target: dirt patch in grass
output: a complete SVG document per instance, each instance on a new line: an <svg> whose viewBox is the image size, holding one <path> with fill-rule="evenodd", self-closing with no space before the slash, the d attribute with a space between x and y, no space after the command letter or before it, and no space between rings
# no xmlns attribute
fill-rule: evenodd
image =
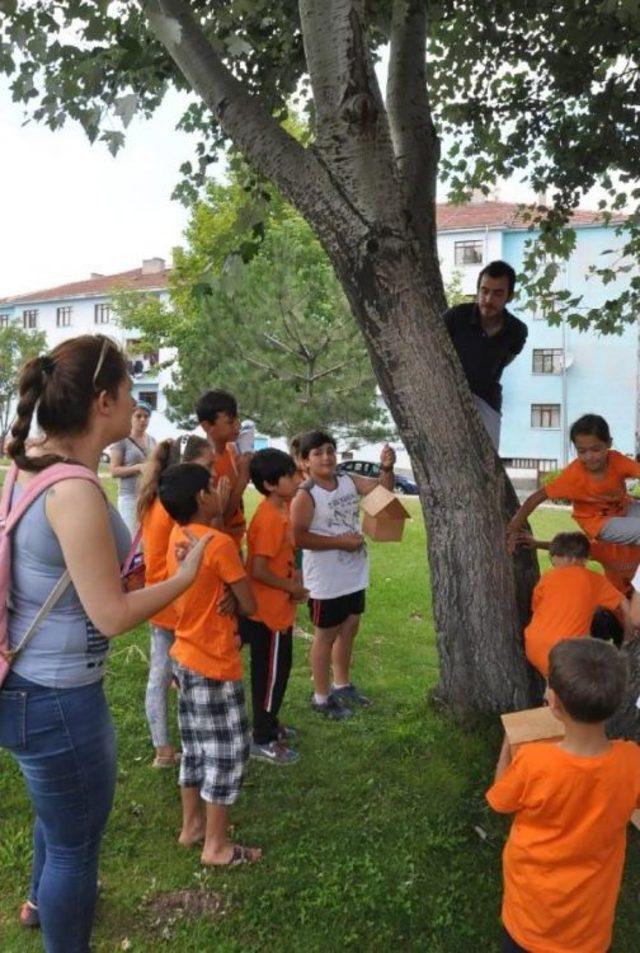
<svg viewBox="0 0 640 953"><path fill-rule="evenodd" d="M156 893L146 900L144 906L150 918L152 929L166 936L178 922L196 920L204 917L212 919L225 913L223 898L221 894L206 888L198 887L191 889L182 889Z"/></svg>

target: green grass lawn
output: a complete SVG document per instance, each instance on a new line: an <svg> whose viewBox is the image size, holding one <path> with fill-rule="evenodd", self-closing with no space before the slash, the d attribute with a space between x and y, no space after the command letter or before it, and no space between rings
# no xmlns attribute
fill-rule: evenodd
<svg viewBox="0 0 640 953"><path fill-rule="evenodd" d="M345 724L324 723L309 710L308 641L296 640L294 668L283 717L299 729L301 762L284 769L252 761L243 793L233 813L238 839L264 847L264 859L257 867L223 871L202 871L198 852L176 846L180 814L175 774L154 771L143 709L148 634L143 626L115 642L106 686L119 731L119 783L101 858L102 895L94 941L95 951L214 950L220 953L248 953L265 948L280 953L351 950L456 953L496 951L501 887L500 855L509 822L490 813L482 796L491 779L500 738L497 720L469 734L427 706L427 692L437 681L437 661L424 549L424 532L416 501L407 503L415 518L407 525L403 544L371 545L372 583L356 653L355 678L376 705ZM39 936L16 927L16 915L28 882L30 857L30 810L19 774L6 754L0 756L0 951L22 953L40 949ZM634 830L630 834L626 877L617 919L615 953L640 950L637 898L640 887L640 838ZM173 891L190 889L195 904L202 889L219 897L219 910L207 916L185 916L169 908ZM573 525L568 513L542 509L533 520L537 534L543 539Z"/></svg>

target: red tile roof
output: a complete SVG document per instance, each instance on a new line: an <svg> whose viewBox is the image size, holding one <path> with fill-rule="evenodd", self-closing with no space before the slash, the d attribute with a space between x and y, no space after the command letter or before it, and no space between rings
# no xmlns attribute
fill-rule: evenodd
<svg viewBox="0 0 640 953"><path fill-rule="evenodd" d="M110 275L99 276L30 293L0 299L0 305L10 305L30 302L72 298L77 297L108 295L117 290L155 290L165 288L169 272L166 268L159 272L143 274L142 268Z"/></svg>
<svg viewBox="0 0 640 953"><path fill-rule="evenodd" d="M484 201L459 205L437 204L437 231L449 231L461 229L477 229L481 228L502 229L528 228L528 223L521 219L522 209L520 204L500 201ZM578 209L573 213L572 222L575 226L596 225L601 222L600 212ZM619 221L622 217L618 216L615 220Z"/></svg>
<svg viewBox="0 0 640 953"><path fill-rule="evenodd" d="M135 290L158 290L166 287L169 268L155 273L143 274L141 268L112 275L96 277L30 293L0 299L0 305L7 305L78 297L107 295L118 289ZM521 204L497 201L483 201L457 205L443 203L437 205L437 231L451 231L469 229L509 229L526 228L528 223L521 220ZM579 226L597 225L600 221L600 214L595 211L579 209L573 213L573 224ZM624 217L618 216L613 219L619 221Z"/></svg>

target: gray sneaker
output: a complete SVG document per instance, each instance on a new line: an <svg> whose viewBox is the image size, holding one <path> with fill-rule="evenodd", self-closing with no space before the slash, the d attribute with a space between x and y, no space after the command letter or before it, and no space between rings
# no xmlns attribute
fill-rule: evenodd
<svg viewBox="0 0 640 953"><path fill-rule="evenodd" d="M298 752L283 745L277 741L272 742L260 745L252 743L250 749L250 757L257 760L261 760L280 765L296 763L300 756Z"/></svg>
<svg viewBox="0 0 640 953"><path fill-rule="evenodd" d="M345 703L358 705L362 707L371 707L372 703L367 697L361 694L353 683L349 683L348 685L340 688L331 688L331 697L334 697L341 704Z"/></svg>
<svg viewBox="0 0 640 953"><path fill-rule="evenodd" d="M332 694L330 694L326 703L317 703L313 695L311 698L311 706L313 710L327 718L334 720L344 720L352 716L352 710L343 704Z"/></svg>

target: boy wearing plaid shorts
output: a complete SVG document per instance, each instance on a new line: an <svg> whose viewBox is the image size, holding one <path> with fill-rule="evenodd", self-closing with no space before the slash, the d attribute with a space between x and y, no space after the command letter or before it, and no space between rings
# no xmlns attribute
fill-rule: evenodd
<svg viewBox="0 0 640 953"><path fill-rule="evenodd" d="M236 612L248 615L255 611L255 601L236 546L228 536L211 529L211 520L220 514L220 503L210 472L199 464L182 464L167 469L159 482L159 497L164 507L177 524L170 537L167 558L168 573L176 572L180 546L188 539L211 535L196 581L175 604L177 616L174 644L170 653L175 660L179 687L179 725L182 748L180 779L183 819L179 842L186 847L204 841L201 859L205 865L224 866L255 862L262 855L260 850L230 842L228 809L237 799L244 776L249 750L248 723L245 706L239 639L235 614L223 614L220 604L227 586L235 601Z"/></svg>

